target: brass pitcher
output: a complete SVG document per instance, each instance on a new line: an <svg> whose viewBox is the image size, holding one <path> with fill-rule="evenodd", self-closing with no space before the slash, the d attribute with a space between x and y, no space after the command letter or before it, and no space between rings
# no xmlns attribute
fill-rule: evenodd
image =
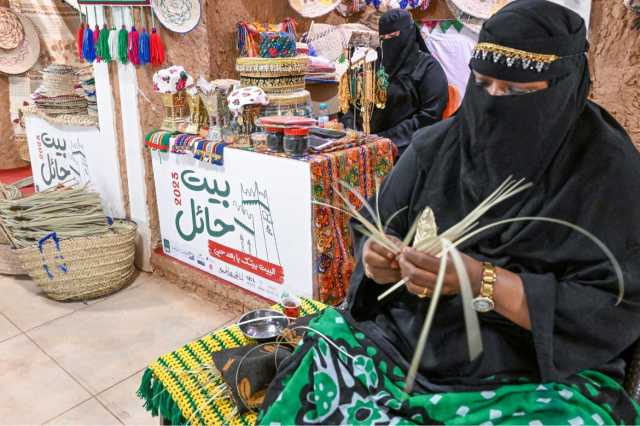
<svg viewBox="0 0 640 426"><path fill-rule="evenodd" d="M192 95L187 94L187 103L189 107L190 114L189 119L189 123L184 132L191 134L200 134L201 129L208 127L208 119L205 107L200 96L198 94Z"/></svg>

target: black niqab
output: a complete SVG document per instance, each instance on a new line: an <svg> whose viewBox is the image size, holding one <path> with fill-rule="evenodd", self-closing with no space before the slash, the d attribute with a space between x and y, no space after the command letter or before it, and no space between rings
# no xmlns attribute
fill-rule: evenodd
<svg viewBox="0 0 640 426"><path fill-rule="evenodd" d="M611 264L601 250L577 232L552 224L537 222L516 223L492 229L459 247L464 253L480 261L485 260L520 275L523 282L532 325L531 331L525 330L495 312L479 315L484 353L473 362L469 362L460 296L443 298L439 304L417 380L418 389L434 391L493 388L522 376L541 382L571 382L577 373L593 368L622 381L625 366L621 356L640 336L640 156L623 129L606 111L586 99L589 82L584 51L566 46L586 46L582 20L570 10L544 0L516 0L485 23L480 38L514 49L524 49L527 39L537 52L566 56L539 73L529 68L526 81L554 80L548 89L524 95L492 97L471 82L461 109L455 117L417 132L412 144L383 184L379 208L384 221L399 209L406 208L391 223L388 232L402 238L425 207L432 207L441 232L456 224L508 176L525 177L535 186L489 212L480 221L479 226L517 216L545 216L569 221L597 235L621 263L625 278L625 300L616 307L618 283ZM381 305L375 297L387 288L367 279L360 260L352 277L348 310L359 325L388 354L408 368L429 304L402 289ZM522 70L488 60L474 59L470 65L484 74L508 80L524 79ZM357 258L361 260L364 238L357 235ZM509 26L494 27L509 15ZM569 40L565 46L557 43L562 39Z"/></svg>
<svg viewBox="0 0 640 426"><path fill-rule="evenodd" d="M382 60L381 62L390 78L394 77L402 70L406 73L412 72L416 61L418 60L418 51L428 52L426 45L415 24L412 17L408 11L401 9L392 9L381 16L379 23L379 31L380 35L387 35L399 31L400 34L396 37L381 41Z"/></svg>

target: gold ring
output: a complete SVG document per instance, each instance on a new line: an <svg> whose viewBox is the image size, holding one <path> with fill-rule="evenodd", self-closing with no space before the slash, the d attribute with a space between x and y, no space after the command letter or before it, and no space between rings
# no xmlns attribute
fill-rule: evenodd
<svg viewBox="0 0 640 426"><path fill-rule="evenodd" d="M370 273L368 265L365 264L364 267L364 273L366 277L370 279L372 278Z"/></svg>
<svg viewBox="0 0 640 426"><path fill-rule="evenodd" d="M429 288L425 288L423 292L417 296L420 298L425 298L430 296L431 294L431 290Z"/></svg>

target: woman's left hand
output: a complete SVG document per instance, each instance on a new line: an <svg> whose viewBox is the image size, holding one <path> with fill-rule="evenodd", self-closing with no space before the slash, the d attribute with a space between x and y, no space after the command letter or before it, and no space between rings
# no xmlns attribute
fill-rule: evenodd
<svg viewBox="0 0 640 426"><path fill-rule="evenodd" d="M400 268L402 273L402 277L408 279L407 288L410 292L418 296L425 297L429 297L433 294L440 265L440 259L409 247L404 249L398 259ZM482 269L482 263L472 258L461 253L462 258L468 273L474 295L478 293L480 285ZM460 282L454 266L450 258L448 260L443 285L442 294L447 295L454 295L460 293Z"/></svg>

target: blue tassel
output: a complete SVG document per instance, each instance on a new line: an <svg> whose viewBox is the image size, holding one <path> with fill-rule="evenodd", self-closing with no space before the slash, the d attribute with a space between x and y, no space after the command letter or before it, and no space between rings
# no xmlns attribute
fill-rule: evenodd
<svg viewBox="0 0 640 426"><path fill-rule="evenodd" d="M94 42L93 37L93 32L88 25L85 28L83 38L83 44L82 49L83 57L87 62L92 63L94 62L96 58Z"/></svg>
<svg viewBox="0 0 640 426"><path fill-rule="evenodd" d="M145 65L149 63L151 58L150 45L150 37L148 33L144 27L140 33L139 42L139 59L141 65Z"/></svg>

